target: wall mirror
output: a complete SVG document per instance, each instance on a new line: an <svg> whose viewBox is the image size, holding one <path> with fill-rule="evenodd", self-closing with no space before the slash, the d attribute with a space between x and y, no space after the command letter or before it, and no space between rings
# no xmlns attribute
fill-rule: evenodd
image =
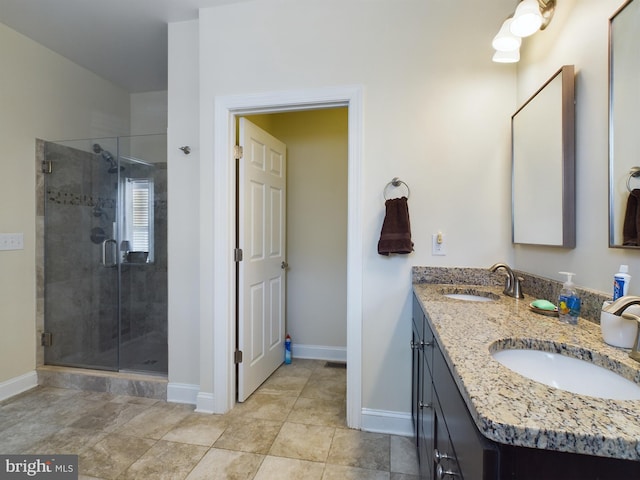
<svg viewBox="0 0 640 480"><path fill-rule="evenodd" d="M640 1L628 1L611 17L609 25L609 246L619 248L640 248L640 137L637 126L640 119L640 85L638 81L640 73L640 57L637 51L640 41Z"/></svg>
<svg viewBox="0 0 640 480"><path fill-rule="evenodd" d="M576 235L575 220L575 124L574 65L566 65L559 70L513 114L511 121L512 134L512 243L574 248Z"/></svg>

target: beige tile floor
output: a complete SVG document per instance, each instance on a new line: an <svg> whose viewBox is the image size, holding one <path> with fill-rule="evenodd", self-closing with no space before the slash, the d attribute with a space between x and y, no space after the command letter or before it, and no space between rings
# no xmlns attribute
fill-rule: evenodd
<svg viewBox="0 0 640 480"><path fill-rule="evenodd" d="M346 369L327 367L325 362L297 359L290 365L283 365L245 402L224 415L195 414L193 406L174 404L149 399L47 387L40 387L0 403L0 454L79 454L80 479L121 480L135 479L154 480L280 479L329 480L367 479L417 480L417 464L412 438L346 429L345 416Z"/></svg>

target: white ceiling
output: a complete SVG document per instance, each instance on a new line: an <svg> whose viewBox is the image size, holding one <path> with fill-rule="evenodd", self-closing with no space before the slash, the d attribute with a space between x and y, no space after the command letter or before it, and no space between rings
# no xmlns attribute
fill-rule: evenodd
<svg viewBox="0 0 640 480"><path fill-rule="evenodd" d="M133 93L139 92L165 90L167 86L167 23L198 18L198 8L236 2L241 0L0 0L0 22L112 82Z"/></svg>

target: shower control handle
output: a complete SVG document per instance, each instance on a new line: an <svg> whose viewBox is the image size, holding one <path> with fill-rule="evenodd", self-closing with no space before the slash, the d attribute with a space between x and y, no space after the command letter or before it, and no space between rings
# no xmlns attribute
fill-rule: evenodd
<svg viewBox="0 0 640 480"><path fill-rule="evenodd" d="M107 239L102 242L102 265L109 268L117 266L117 243L115 239ZM113 245L112 246L112 253L110 257L111 261L108 261L107 249L109 244Z"/></svg>

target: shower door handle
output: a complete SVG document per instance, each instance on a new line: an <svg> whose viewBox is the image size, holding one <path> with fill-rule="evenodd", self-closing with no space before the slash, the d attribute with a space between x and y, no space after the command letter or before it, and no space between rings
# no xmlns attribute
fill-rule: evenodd
<svg viewBox="0 0 640 480"><path fill-rule="evenodd" d="M102 246L102 265L105 267L115 267L117 264L117 243L115 239L108 239L103 241ZM113 245L112 249L111 262L106 261L108 256L107 251L109 243Z"/></svg>

